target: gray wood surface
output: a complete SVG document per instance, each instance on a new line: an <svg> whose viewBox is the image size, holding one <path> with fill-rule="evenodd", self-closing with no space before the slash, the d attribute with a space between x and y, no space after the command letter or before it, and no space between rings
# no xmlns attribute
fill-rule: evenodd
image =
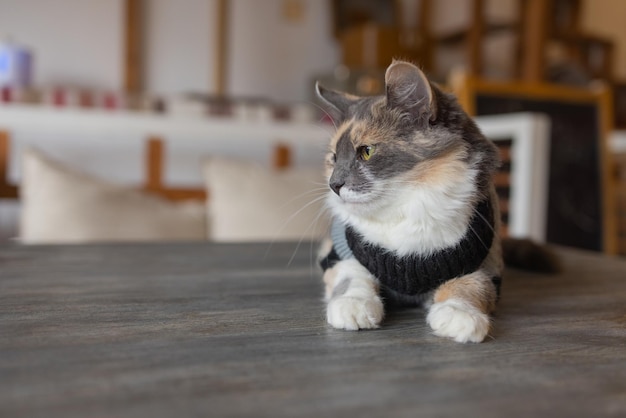
<svg viewBox="0 0 626 418"><path fill-rule="evenodd" d="M510 270L506 274L492 338L481 344L462 345L432 336L419 309L390 312L381 330L350 332L331 330L324 322L320 274L312 260L311 244L303 244L289 266L294 244L254 245L179 244L175 245L131 245L0 247L0 417L252 416L386 416L579 417L626 416L626 262L587 253L560 250L566 269L561 275L546 276Z"/></svg>

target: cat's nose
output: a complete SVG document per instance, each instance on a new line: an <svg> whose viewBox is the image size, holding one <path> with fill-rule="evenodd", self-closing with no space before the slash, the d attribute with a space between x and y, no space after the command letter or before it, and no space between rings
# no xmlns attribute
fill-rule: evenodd
<svg viewBox="0 0 626 418"><path fill-rule="evenodd" d="M345 182L337 181L333 182L330 182L330 186L333 191L339 196L340 194L340 189L344 186Z"/></svg>

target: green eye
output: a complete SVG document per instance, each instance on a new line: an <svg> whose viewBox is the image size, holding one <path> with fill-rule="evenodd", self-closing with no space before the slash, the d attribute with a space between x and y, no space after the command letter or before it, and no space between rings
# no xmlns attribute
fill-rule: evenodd
<svg viewBox="0 0 626 418"><path fill-rule="evenodd" d="M375 151L375 146L371 145L373 146L364 146L360 147L360 156L363 160L367 161L371 158Z"/></svg>

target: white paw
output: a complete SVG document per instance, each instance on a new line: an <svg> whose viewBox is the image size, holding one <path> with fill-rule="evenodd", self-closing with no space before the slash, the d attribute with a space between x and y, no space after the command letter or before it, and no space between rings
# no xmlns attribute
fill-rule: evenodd
<svg viewBox="0 0 626 418"><path fill-rule="evenodd" d="M384 316L384 310L382 301L378 296L374 295L369 298L359 298L344 296L337 297L330 300L327 307L327 320L329 324L338 329L353 330L378 328Z"/></svg>
<svg viewBox="0 0 626 418"><path fill-rule="evenodd" d="M489 316L464 301L457 299L449 299L443 302L433 304L431 307L427 317L427 322L438 336L451 338L458 342L481 342L488 333L490 325Z"/></svg>

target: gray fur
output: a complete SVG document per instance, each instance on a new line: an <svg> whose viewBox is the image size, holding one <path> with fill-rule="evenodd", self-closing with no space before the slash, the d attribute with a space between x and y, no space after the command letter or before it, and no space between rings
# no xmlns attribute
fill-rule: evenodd
<svg viewBox="0 0 626 418"><path fill-rule="evenodd" d="M316 83L316 92L319 98L323 100L326 104L326 108L334 119L339 123L343 121L348 112L348 110L355 101L343 93L328 89L322 86L318 83Z"/></svg>
<svg viewBox="0 0 626 418"><path fill-rule="evenodd" d="M332 298L334 298L339 297L346 293L350 285L351 280L350 278L346 278L342 280L334 287L331 297Z"/></svg>
<svg viewBox="0 0 626 418"><path fill-rule="evenodd" d="M387 69L385 77L387 105L391 108L398 108L407 114L411 115L412 119L422 126L426 126L429 120L433 120L436 116L436 108L433 107L433 96L430 84L424 75L419 71L415 71L415 67L410 64L402 62L395 62Z"/></svg>
<svg viewBox="0 0 626 418"><path fill-rule="evenodd" d="M395 62L386 70L386 95L363 98L320 90L320 95L338 115L338 135L333 138L327 166L331 186L341 199L331 197L330 203L337 206L338 222L347 222L366 241L380 247L381 251L365 255L360 261L375 261L376 267L363 265L370 273L379 274L378 267L386 271L398 262L387 258L387 251L396 251L402 254L431 254L436 248L451 248L472 231L479 234L465 219L482 199L489 199L493 209L497 209L495 190L491 183L491 177L499 163L497 148L482 135L473 121L460 107L454 98L430 83L417 66L404 62ZM426 319L437 335L449 337L461 342L478 342L483 340L489 329L488 313L494 309L498 291L493 280L500 276L502 265L498 235L499 222L495 219L493 227L494 236L486 258L478 260L480 267L472 273L459 277L459 290L454 278L446 282L447 290L438 297L438 289L421 297L407 297L380 285L374 276L364 276L360 269L335 284L336 276L324 277L332 296L327 307L327 320L332 326L349 330L378 327L384 315L381 298L401 304L423 303L431 307ZM460 310L445 310L449 298L460 298L463 303ZM440 206L448 202L452 206L442 208L442 217L435 216ZM466 286L472 289L467 295L460 290ZM423 198L423 203L409 200ZM416 234L415 229L422 229L424 233ZM415 218L406 218L407 214L415 214ZM436 270L444 264L436 264Z"/></svg>
<svg viewBox="0 0 626 418"><path fill-rule="evenodd" d="M372 185L367 181L362 172L358 169L359 161L356 157L356 151L353 146L349 135L344 135L339 140L336 147L336 163L329 181L332 188L337 191L337 187L341 187L345 185L349 186L353 191L366 192Z"/></svg>
<svg viewBox="0 0 626 418"><path fill-rule="evenodd" d="M347 183L354 191L364 191L370 188L371 177L384 179L394 177L412 169L422 162L435 159L453 150L461 150L467 164L478 170L477 183L479 192L486 198L491 176L500 163L496 146L485 138L472 120L461 108L454 97L441 91L438 87L419 75L414 76L403 69L400 74L392 74L393 84L388 84L386 96L359 98L319 88L320 96L335 109L341 109L341 121L349 123L353 120L365 127L365 138L357 138L353 129L347 129L335 146L336 160L331 181ZM369 161L359 160L358 147L371 132L377 150ZM364 169L370 174L370 180L363 173ZM411 83L415 84L413 89L409 88Z"/></svg>

